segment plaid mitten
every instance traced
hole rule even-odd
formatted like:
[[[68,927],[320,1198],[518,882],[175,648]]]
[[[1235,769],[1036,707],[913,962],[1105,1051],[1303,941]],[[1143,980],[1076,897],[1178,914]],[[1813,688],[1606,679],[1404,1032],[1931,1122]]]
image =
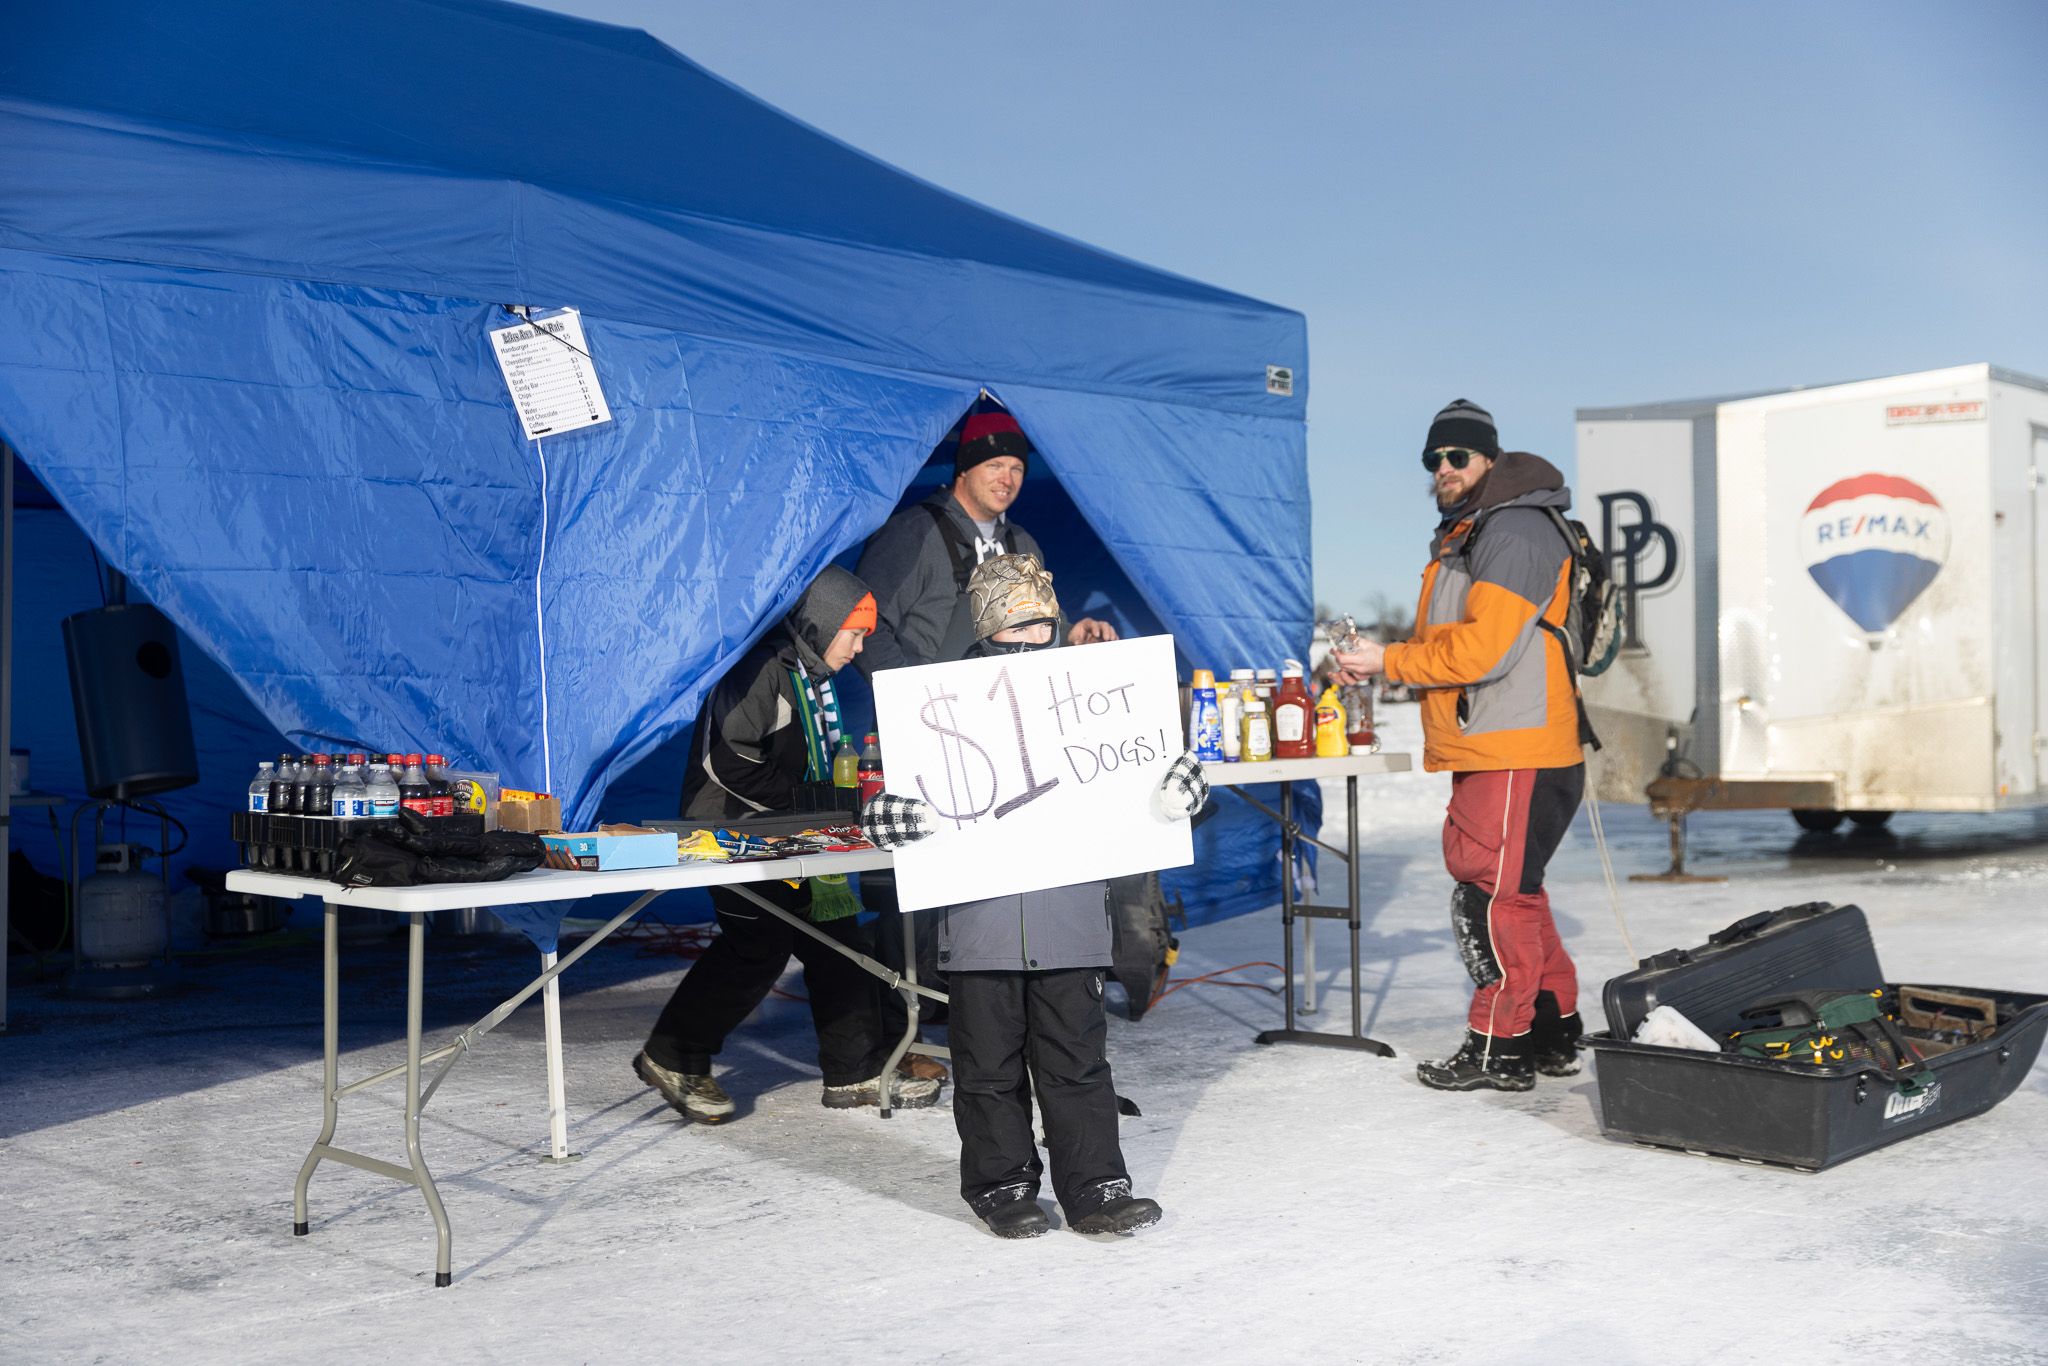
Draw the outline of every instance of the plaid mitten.
[[[878,794],[867,803],[862,812],[861,823],[863,834],[878,849],[893,850],[935,834],[937,827],[932,808],[924,801],[883,792]]]
[[[1210,787],[1203,774],[1201,763],[1192,750],[1185,750],[1170,766],[1163,778],[1159,790],[1161,807],[1169,819],[1189,819],[1209,801]]]

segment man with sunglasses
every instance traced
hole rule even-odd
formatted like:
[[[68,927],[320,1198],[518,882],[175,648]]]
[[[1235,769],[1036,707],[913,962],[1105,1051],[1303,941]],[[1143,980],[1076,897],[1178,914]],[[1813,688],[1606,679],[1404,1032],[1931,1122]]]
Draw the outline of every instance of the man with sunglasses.
[[[1578,1072],[1577,976],[1552,920],[1542,875],[1582,799],[1585,778],[1575,683],[1562,631],[1572,586],[1570,549],[1550,512],[1568,510],[1571,500],[1560,471],[1537,455],[1501,451],[1492,416],[1461,398],[1436,414],[1422,456],[1441,515],[1423,580],[1415,634],[1406,642],[1336,655],[1343,676],[1355,682],[1375,673],[1416,688],[1421,698],[1426,770],[1454,774],[1442,845],[1453,881],[1452,924],[1460,953],[1475,984],[1465,1043],[1451,1058],[1418,1066],[1418,1079],[1437,1090],[1532,1090],[1536,1073],[1564,1077]]]

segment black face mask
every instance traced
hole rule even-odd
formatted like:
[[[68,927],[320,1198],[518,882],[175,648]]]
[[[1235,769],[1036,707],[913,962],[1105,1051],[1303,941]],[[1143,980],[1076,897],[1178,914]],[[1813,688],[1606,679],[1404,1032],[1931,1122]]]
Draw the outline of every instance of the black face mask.
[[[998,642],[992,636],[978,641],[966,652],[965,658],[979,658],[1021,654],[1052,648],[1058,643],[1056,623],[1054,631],[1044,643],[1016,642]]]

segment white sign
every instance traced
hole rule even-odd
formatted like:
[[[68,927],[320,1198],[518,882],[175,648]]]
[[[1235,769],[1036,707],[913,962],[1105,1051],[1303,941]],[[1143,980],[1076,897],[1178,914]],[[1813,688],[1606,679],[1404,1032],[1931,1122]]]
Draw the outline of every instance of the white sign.
[[[612,420],[589,353],[577,311],[565,310],[557,315],[490,332],[493,347],[527,436],[531,441]]]
[[[878,672],[872,682],[889,792],[929,802],[940,817],[940,833],[895,852],[895,876],[900,907],[913,910],[1184,865],[1193,861],[1190,825],[1164,817],[1155,796],[1165,770],[1183,750],[1172,637],[1157,636]]]

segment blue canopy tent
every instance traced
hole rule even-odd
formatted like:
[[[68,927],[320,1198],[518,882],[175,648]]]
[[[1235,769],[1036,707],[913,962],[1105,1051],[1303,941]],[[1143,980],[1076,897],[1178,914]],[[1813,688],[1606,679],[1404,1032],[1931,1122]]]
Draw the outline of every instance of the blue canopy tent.
[[[250,0],[106,0],[89,6],[10,6],[0,27],[0,431],[103,556],[225,671],[265,722],[296,743],[432,750],[560,795],[572,829],[596,818],[614,784],[673,803],[673,766],[620,781],[692,721],[705,690],[825,563],[848,553],[894,509],[945,432],[984,386],[1012,408],[1048,471],[1019,506],[1063,580],[1121,601],[1127,625],[1174,634],[1185,662],[1270,663],[1306,644],[1311,603],[1302,316],[1128,261],[975,205],[891,168],[755,100],[642,33],[484,0],[350,0],[282,7]],[[486,337],[511,307],[578,308],[614,420],[535,444],[525,440]],[[1202,863],[1176,880],[1199,918],[1253,909],[1278,895],[1274,836],[1236,808],[1202,832]],[[194,855],[214,844],[259,752],[203,754]]]

